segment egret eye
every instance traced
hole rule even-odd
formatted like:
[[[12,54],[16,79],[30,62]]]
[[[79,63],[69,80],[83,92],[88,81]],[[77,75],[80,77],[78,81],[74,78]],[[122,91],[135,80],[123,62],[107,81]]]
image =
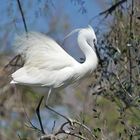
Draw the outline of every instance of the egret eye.
[[[93,39],[93,43],[95,43],[95,41],[97,40]]]

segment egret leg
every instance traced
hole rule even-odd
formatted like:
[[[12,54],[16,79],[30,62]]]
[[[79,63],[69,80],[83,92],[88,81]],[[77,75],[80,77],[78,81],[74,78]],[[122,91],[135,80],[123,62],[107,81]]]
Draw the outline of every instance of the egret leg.
[[[41,129],[41,131],[44,135],[45,133],[44,128],[43,127],[41,118],[40,113],[40,106],[44,97],[45,96],[42,96],[36,109],[36,113],[38,118]]]
[[[48,102],[52,89],[50,88],[48,92],[48,93],[46,101],[46,106],[48,103]]]

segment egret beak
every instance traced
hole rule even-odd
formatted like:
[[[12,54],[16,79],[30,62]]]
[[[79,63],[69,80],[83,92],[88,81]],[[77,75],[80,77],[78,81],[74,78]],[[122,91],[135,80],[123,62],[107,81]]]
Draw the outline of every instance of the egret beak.
[[[102,61],[100,55],[99,56],[99,51],[98,51],[96,43],[94,43],[94,47],[95,47],[96,54],[99,60],[99,65],[100,63],[102,67]]]

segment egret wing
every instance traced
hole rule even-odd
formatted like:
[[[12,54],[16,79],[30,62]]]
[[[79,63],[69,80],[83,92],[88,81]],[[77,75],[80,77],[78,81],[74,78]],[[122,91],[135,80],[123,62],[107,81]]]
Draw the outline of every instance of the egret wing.
[[[71,83],[72,79],[73,79],[74,73],[73,68],[69,67],[66,67],[59,70],[52,70],[40,69],[36,67],[33,67],[25,66],[19,69],[15,72],[12,75],[13,81],[12,79],[11,83],[17,83],[27,85],[25,84],[32,85],[36,85],[43,86],[52,87],[54,88],[59,87],[63,85],[67,85],[67,84]]]
[[[31,84],[36,85],[48,86],[58,87],[65,84],[71,80],[73,75],[73,66],[79,63],[66,52],[52,39],[51,38],[39,33],[28,33],[28,39],[25,35],[18,38],[16,42],[17,49],[19,53],[23,56],[25,62],[24,66],[12,74],[13,81],[11,83]]]
[[[23,55],[25,61],[25,65],[29,65],[31,67],[35,67],[39,68],[52,70],[56,69],[60,69],[68,66],[72,66],[78,63],[77,61],[66,52],[65,53],[64,49],[59,46],[54,40],[47,36],[43,34],[34,32],[30,32],[32,33],[28,33],[28,39],[26,35],[24,35],[20,37],[18,37],[15,44],[19,53]]]

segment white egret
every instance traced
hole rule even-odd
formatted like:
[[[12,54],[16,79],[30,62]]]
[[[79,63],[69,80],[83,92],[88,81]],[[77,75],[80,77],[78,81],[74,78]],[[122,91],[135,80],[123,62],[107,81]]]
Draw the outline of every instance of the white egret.
[[[98,56],[96,51],[96,47],[97,39],[94,31],[91,26],[86,27],[88,28],[77,29],[71,32],[69,35],[73,32],[78,31],[78,36],[77,38],[78,44],[80,48],[83,52],[85,56],[86,59],[84,63],[80,63],[78,62],[57,44],[54,40],[47,36],[43,35],[44,34],[34,32],[28,33],[28,38],[24,35],[20,37],[16,40],[16,45],[18,48],[19,52],[22,56],[24,60],[24,66],[19,69],[12,74],[12,79],[11,84],[35,85],[44,87],[44,86],[49,88],[49,90],[46,102],[47,102],[52,89],[62,87],[64,87],[77,81],[89,75],[96,69],[98,62]]]

